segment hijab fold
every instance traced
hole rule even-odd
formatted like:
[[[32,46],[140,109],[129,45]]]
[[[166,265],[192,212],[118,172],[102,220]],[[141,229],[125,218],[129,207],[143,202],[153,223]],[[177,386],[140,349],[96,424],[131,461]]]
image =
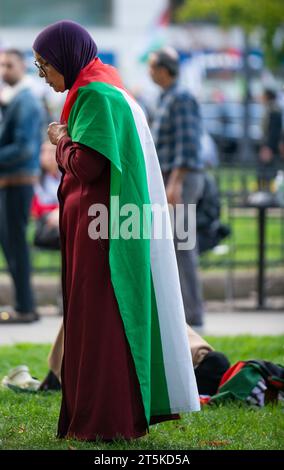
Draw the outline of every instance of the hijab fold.
[[[56,69],[60,73],[64,76],[65,84],[66,89],[70,89],[74,83],[81,70],[91,62],[97,55],[97,48],[96,44],[88,32],[79,24],[73,21],[63,20],[48,26],[38,34],[33,44],[33,48],[39,55]]]

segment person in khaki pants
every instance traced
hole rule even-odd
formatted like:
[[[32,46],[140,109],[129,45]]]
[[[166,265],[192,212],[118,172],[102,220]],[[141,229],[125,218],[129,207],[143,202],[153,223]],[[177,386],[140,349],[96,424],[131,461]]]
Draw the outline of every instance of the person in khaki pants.
[[[212,395],[216,393],[221,377],[230,366],[229,362],[225,355],[214,350],[212,346],[208,343],[197,333],[189,326],[187,324],[187,333],[192,356],[193,365],[195,372],[199,394],[206,395]],[[59,390],[61,387],[60,383],[61,379],[60,374],[64,348],[64,329],[63,322],[48,357],[49,372],[43,382],[41,383],[40,390],[44,391],[51,390]]]
[[[63,322],[62,324],[59,331],[55,341],[48,357],[48,365],[50,370],[54,375],[57,378],[58,382],[61,382],[61,368],[63,356],[64,348],[64,331]]]

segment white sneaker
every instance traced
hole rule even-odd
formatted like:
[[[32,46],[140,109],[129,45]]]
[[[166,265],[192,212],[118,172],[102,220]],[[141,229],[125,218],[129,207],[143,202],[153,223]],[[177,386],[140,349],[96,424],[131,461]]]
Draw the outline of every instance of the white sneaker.
[[[19,366],[10,370],[8,375],[4,377],[1,383],[4,387],[16,390],[27,391],[37,391],[40,385],[40,381],[33,378],[30,374],[28,366],[24,365]]]

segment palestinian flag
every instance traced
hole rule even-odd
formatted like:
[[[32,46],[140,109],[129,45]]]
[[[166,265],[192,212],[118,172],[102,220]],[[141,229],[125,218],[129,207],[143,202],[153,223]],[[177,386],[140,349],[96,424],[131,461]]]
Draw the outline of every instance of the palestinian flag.
[[[186,329],[186,325],[173,240],[164,236],[159,239],[151,235],[155,220],[155,212],[145,217],[150,224],[150,237],[143,237],[143,223],[136,231],[135,236],[127,239],[121,236],[112,236],[117,227],[117,210],[111,206],[110,221],[110,244],[109,259],[112,283],[139,380],[146,417],[149,424],[151,417],[198,410],[200,406]],[[118,201],[119,211],[127,204],[133,204],[143,213],[143,205],[151,208],[158,203],[166,208],[166,225],[170,230],[170,221],[163,181],[153,141],[144,115],[139,106],[123,87],[115,69],[104,64],[96,57],[80,74],[74,85],[69,92],[62,114],[61,121],[68,124],[68,131],[72,141],[91,147],[109,159],[111,163],[111,197]]]
[[[273,363],[268,361],[258,360],[251,360],[247,361],[239,361],[228,369],[223,376],[220,382],[217,394],[209,398],[206,403],[214,403],[218,404],[234,400],[245,401],[246,403],[258,406],[263,406],[269,402],[277,402],[279,393],[284,391],[284,368],[282,365]]]

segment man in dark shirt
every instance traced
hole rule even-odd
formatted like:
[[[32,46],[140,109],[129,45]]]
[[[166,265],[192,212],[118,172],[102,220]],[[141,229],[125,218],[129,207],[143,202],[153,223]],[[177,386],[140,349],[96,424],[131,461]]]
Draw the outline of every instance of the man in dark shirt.
[[[24,57],[20,51],[12,49],[1,52],[0,61],[0,73],[7,90],[2,89],[0,95],[0,103],[2,119],[0,125],[0,246],[3,251],[14,284],[16,300],[14,311],[0,311],[0,323],[27,323],[39,319],[36,313],[31,283],[31,271],[28,246],[26,236],[34,185],[38,181],[39,171],[39,155],[41,143],[42,123],[42,108],[36,97],[31,93],[30,86],[25,75]]]
[[[157,152],[165,184],[168,203],[174,206],[181,203],[185,204],[184,228],[187,228],[187,204],[197,204],[203,192],[204,186],[204,167],[201,157],[201,120],[199,106],[195,98],[186,90],[180,88],[177,82],[179,67],[179,58],[177,52],[169,47],[150,54],[149,63],[149,70],[152,80],[163,89],[154,115],[151,129]],[[198,277],[198,255],[196,247],[192,249],[182,250],[178,249],[178,238],[175,232],[175,246],[187,323],[192,326],[203,326],[203,305],[200,281]]]
[[[277,95],[275,91],[271,89],[266,89],[264,92],[264,103],[266,108],[263,121],[263,136],[259,156],[259,185],[260,189],[267,190],[271,189],[270,184],[271,180],[275,178],[279,164],[279,146],[281,137],[282,123],[282,113],[280,108],[277,103]]]

